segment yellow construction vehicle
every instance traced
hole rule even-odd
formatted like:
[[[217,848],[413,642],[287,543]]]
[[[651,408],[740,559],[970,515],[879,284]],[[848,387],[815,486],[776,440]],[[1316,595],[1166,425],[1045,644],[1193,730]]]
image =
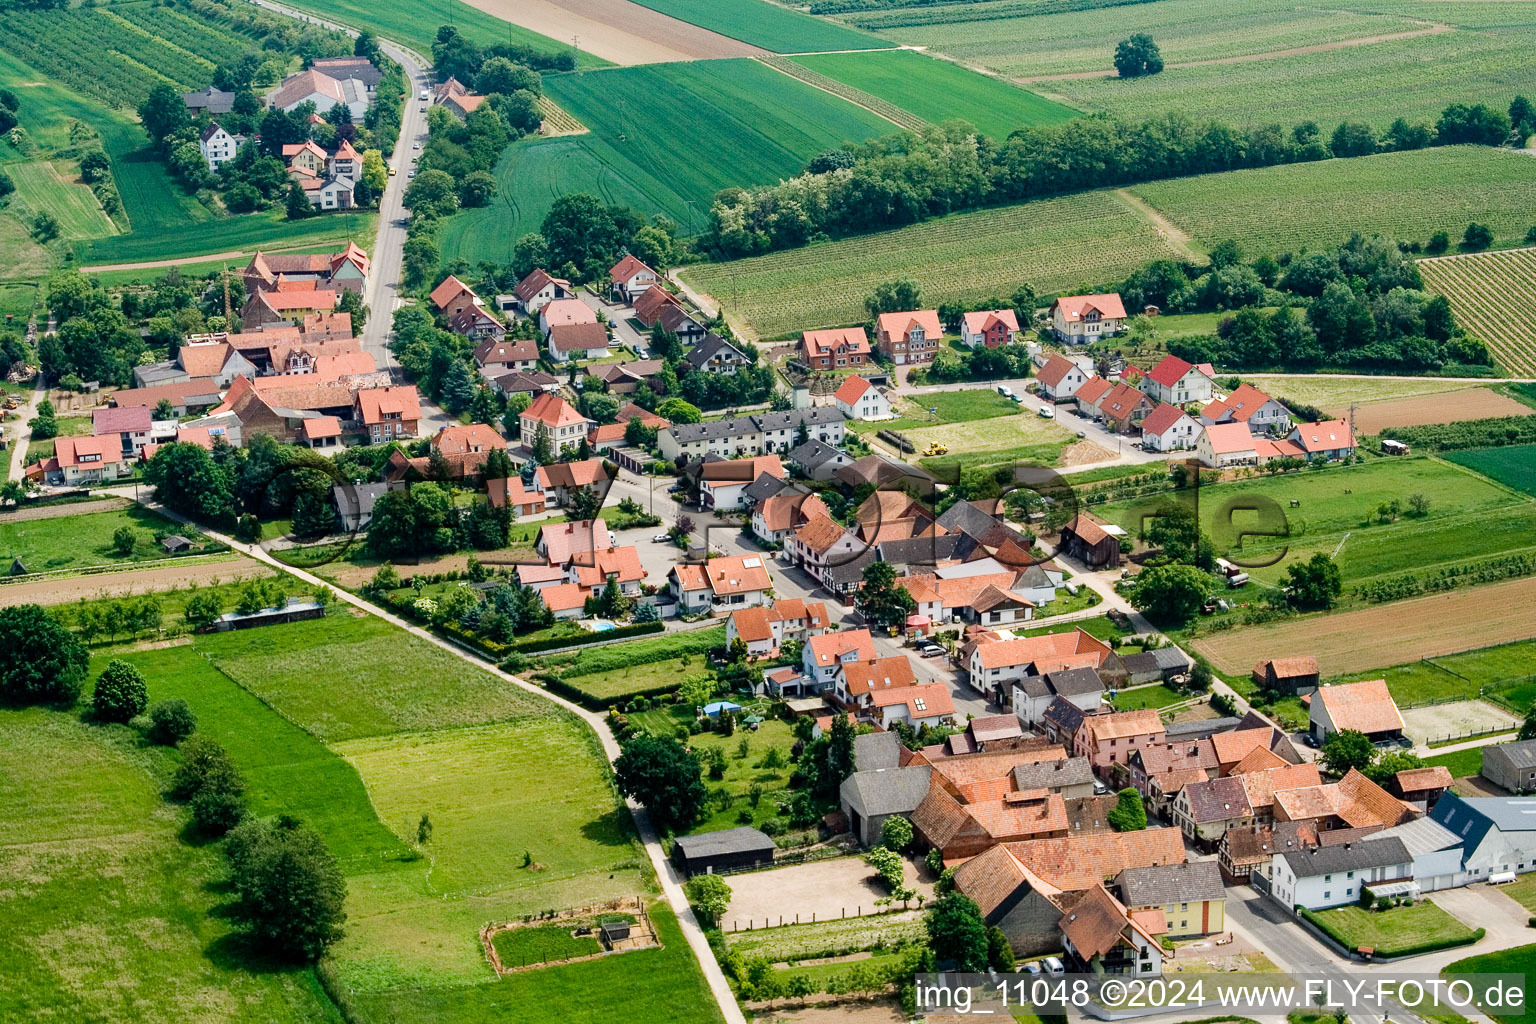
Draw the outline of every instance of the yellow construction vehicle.
[[[935,441],[928,444],[923,453],[925,457],[941,456],[947,454],[949,448],[945,445]]]

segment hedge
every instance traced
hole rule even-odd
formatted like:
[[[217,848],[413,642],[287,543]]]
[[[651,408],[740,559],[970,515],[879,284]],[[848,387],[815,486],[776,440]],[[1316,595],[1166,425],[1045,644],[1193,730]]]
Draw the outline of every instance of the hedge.
[[[1432,940],[1386,951],[1378,951],[1376,955],[1384,959],[1397,959],[1474,944],[1486,936],[1485,928],[1478,928],[1470,936],[1452,939]],[[1302,916],[1349,953],[1353,954],[1357,946],[1312,910],[1300,907]]]
[[[551,650],[656,633],[664,631],[666,627],[660,621],[620,626],[604,632],[591,634],[591,639],[584,641],[578,638],[568,637],[548,638],[536,640],[516,641],[506,646],[504,653],[532,654]]]
[[[624,704],[639,697],[651,698],[669,695],[677,689],[676,684],[648,688],[624,694],[601,697],[585,692],[576,686],[549,673],[542,673],[536,680],[548,690],[591,710],[602,711],[617,704]]]

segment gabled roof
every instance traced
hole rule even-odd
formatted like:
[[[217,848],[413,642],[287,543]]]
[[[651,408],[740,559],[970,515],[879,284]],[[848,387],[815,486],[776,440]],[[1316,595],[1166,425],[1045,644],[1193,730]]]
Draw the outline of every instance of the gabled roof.
[[[835,400],[844,404],[853,405],[857,403],[867,391],[876,390],[875,386],[868,381],[856,375],[851,375],[845,379],[834,395]]]
[[[627,281],[638,274],[647,272],[659,277],[649,266],[633,255],[627,254],[609,270],[611,280],[615,283],[621,283]]]
[[[1099,294],[1059,297],[1052,306],[1052,312],[1059,308],[1067,322],[1076,322],[1081,320],[1091,312],[1096,310],[1105,318],[1126,318],[1126,313],[1120,295],[1116,292]]]
[[[1400,865],[1411,865],[1413,858],[1400,838],[1395,837],[1342,845],[1324,846],[1283,852],[1282,855],[1293,873],[1298,879],[1316,877],[1321,875]]]
[[[878,314],[877,329],[882,335],[891,336],[903,335],[914,329],[921,328],[927,337],[936,339],[942,336],[943,330],[936,310],[918,310]]]
[[[845,528],[825,514],[816,513],[809,516],[807,523],[795,532],[796,543],[818,553],[824,553],[848,535]]]
[[[867,628],[861,628],[827,633],[808,639],[806,646],[813,664],[823,667],[833,666],[850,653],[854,653],[859,661],[871,661],[877,656],[872,636]]]
[[[1036,371],[1035,375],[1041,384],[1053,388],[1059,384],[1070,372],[1080,369],[1075,362],[1062,355],[1053,353],[1047,359]]]
[[[1175,864],[1127,868],[1117,877],[1116,882],[1126,907],[1160,906],[1175,903],[1220,900],[1225,898],[1224,886],[1218,864],[1213,860]]]
[[[1054,839],[1044,839],[1007,844],[1009,851],[1025,867],[1049,883],[1064,890],[1081,890],[1116,876],[1129,867],[1182,863],[1187,859],[1180,829],[1163,827],[1131,832],[1076,836]]]
[[[1355,447],[1354,437],[1347,420],[1339,419],[1306,424],[1298,424],[1293,427],[1291,440],[1299,444],[1308,454]]]
[[[985,669],[1010,666],[1035,664],[1038,675],[1056,671],[1061,668],[1096,667],[1110,654],[1110,647],[1079,628],[1075,628],[1069,632],[1008,640],[995,640],[978,645],[976,650],[980,657],[980,666]],[[1077,663],[1074,659],[1078,656],[1086,656],[1091,665]]]
[[[505,449],[507,445],[506,441],[498,431],[486,424],[476,423],[468,425],[453,424],[443,427],[431,441],[431,447],[446,455],[464,454],[472,451],[488,451],[492,449]]]
[[[60,437],[55,442],[55,457],[59,466],[65,468],[83,466],[94,467],[121,463],[123,448],[121,434],[112,433],[86,437]]]
[[[612,546],[612,541],[604,519],[598,519],[543,525],[540,529],[539,539],[546,552],[546,560],[552,564],[563,564],[571,561],[574,555]]]
[[[849,353],[869,355],[870,347],[866,331],[863,327],[848,327],[802,332],[802,343],[808,357],[817,357],[835,352],[839,347],[845,347]]]
[[[1019,328],[1015,311],[1011,309],[999,309],[997,310],[985,310],[965,313],[963,318],[966,331],[973,333],[982,333],[991,328],[998,323],[1003,323],[1011,332],[1018,332]]]
[[[1080,404],[1096,405],[1115,386],[1109,380],[1095,376],[1090,376],[1077,390],[1072,397]]]
[[[1336,730],[1352,730],[1368,734],[1404,729],[1404,723],[1383,679],[1320,687],[1313,696],[1314,702],[1319,702]]]
[[[536,478],[541,489],[547,491],[553,488],[588,487],[609,479],[605,462],[600,456],[584,460],[537,467]]]
[[[843,667],[846,690],[855,696],[895,688],[917,686],[918,680],[909,657],[905,655],[896,655],[848,664]]]
[[[686,353],[685,360],[696,369],[701,368],[711,359],[722,352],[726,351],[743,362],[752,362],[747,355],[720,335],[708,332],[701,341]]]
[[[705,566],[710,586],[717,596],[727,596],[756,592],[768,589],[772,583],[761,556],[753,555],[714,557]]]
[[[1142,421],[1141,428],[1143,435],[1160,435],[1172,428],[1182,420],[1190,419],[1178,406],[1167,403],[1159,403],[1147,417]]]
[[[578,425],[589,422],[573,407],[556,393],[544,393],[537,397],[520,416],[546,426],[551,430],[561,427]]]
[[[1448,768],[1442,765],[1436,765],[1403,770],[1396,773],[1395,781],[1399,790],[1406,794],[1449,788],[1454,781]]]
[[[578,298],[552,300],[540,312],[540,317],[545,323],[552,326],[564,324],[597,324],[598,320],[592,308]]]
[[[358,390],[356,397],[357,407],[361,411],[364,424],[383,423],[386,415],[395,416],[404,421],[420,420],[421,414],[418,394],[414,385],[396,385],[387,387]]]
[[[573,558],[572,571],[581,585],[594,589],[602,588],[610,576],[622,583],[638,582],[647,575],[641,564],[637,548],[630,546],[600,548],[590,553],[578,553]]]
[[[153,418],[150,406],[116,406],[114,407],[99,407],[92,410],[92,431],[95,435],[146,432],[151,429]]]
[[[1116,384],[1098,403],[1099,410],[1107,417],[1122,418],[1130,415],[1135,409],[1153,401],[1150,397],[1132,385],[1123,381]]]
[[[1153,709],[1140,709],[1092,717],[1085,723],[1090,735],[1098,740],[1114,739],[1161,734],[1164,730],[1160,715]]]
[[[326,74],[310,69],[291,76],[269,95],[269,102],[272,107],[283,108],[299,103],[312,95],[321,95],[338,103],[346,101],[340,82]]]
[[[608,348],[610,343],[607,331],[604,326],[596,322],[585,323],[556,323],[550,329],[548,343],[551,351],[560,352],[593,351]]]
[[[536,362],[538,358],[537,343],[531,339],[517,339],[509,337],[499,339],[489,336],[476,347],[474,354],[475,362],[481,366],[505,365],[522,362]]]
[[[680,306],[680,301],[659,282],[653,284],[642,294],[633,301],[635,316],[643,325],[649,327],[655,324],[662,310],[668,306]]]
[[[1246,423],[1261,408],[1273,399],[1267,394],[1248,384],[1242,384],[1225,399],[1214,401],[1205,407],[1201,415],[1214,420],[1219,420],[1228,415],[1235,422]]]
[[[555,278],[542,268],[537,268],[532,271],[515,286],[513,291],[519,300],[525,303],[529,301],[548,285],[552,283],[568,290],[571,283],[566,279]]]
[[[1198,369],[1194,365],[1175,356],[1169,355],[1162,360],[1146,374],[1147,378],[1165,387],[1172,387],[1191,371]]]
[[[1196,823],[1220,822],[1240,818],[1251,814],[1252,808],[1248,800],[1246,790],[1240,777],[1228,777],[1192,783],[1184,787],[1183,794],[1190,807],[1191,816]]]
[[[1220,455],[1252,451],[1256,451],[1256,440],[1243,421],[1208,425],[1203,429],[1213,454]]]
[[[828,518],[828,510],[820,498],[815,493],[801,493],[784,494],[780,493],[762,501],[754,513],[762,517],[765,529],[775,532],[790,529],[799,521],[818,515]]]
[[[1312,656],[1297,656],[1285,658],[1267,659],[1258,663],[1253,670],[1254,675],[1264,676],[1271,672],[1278,679],[1316,676],[1320,672],[1318,660]]]

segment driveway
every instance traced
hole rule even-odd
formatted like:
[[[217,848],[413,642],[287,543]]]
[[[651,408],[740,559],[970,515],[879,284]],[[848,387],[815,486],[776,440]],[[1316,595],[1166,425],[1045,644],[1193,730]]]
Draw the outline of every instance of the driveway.
[[[1469,927],[1486,929],[1486,937],[1474,945],[1441,952],[1409,961],[1414,971],[1439,970],[1448,964],[1475,954],[1529,944],[1533,935],[1527,923],[1531,913],[1499,887],[1479,883],[1460,888],[1430,893],[1428,899]]]
[[[866,915],[877,912],[875,901],[887,895],[872,868],[859,857],[842,857],[820,862],[726,876],[733,893],[730,908],[720,924],[725,932],[793,923],[798,919],[802,923]],[[919,882],[917,872],[909,859],[904,864],[906,884],[932,899],[932,883]]]

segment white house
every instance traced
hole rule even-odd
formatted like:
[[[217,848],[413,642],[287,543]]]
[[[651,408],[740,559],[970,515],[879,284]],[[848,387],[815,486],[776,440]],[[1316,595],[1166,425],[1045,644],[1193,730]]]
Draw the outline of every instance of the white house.
[[[802,651],[802,672],[822,689],[834,686],[845,664],[862,661],[873,661],[876,656],[874,641],[868,629],[861,628],[828,633],[811,637],[806,642]]]
[[[1355,440],[1348,421],[1341,419],[1294,425],[1286,439],[1302,448],[1308,458],[1320,457],[1331,461],[1346,458],[1353,454],[1355,449]]]
[[[615,299],[630,304],[660,281],[660,276],[651,268],[633,255],[626,255],[610,269],[611,291]]]
[[[1071,398],[1091,376],[1073,361],[1059,354],[1051,354],[1036,372],[1041,396],[1052,402],[1061,401]]]
[[[1395,838],[1401,840],[1413,858],[1413,880],[1422,893],[1465,885],[1473,879],[1463,868],[1465,845],[1461,837],[1430,817],[1423,817],[1364,836],[1367,842]],[[1523,855],[1519,858],[1529,866],[1536,862],[1530,857]]]
[[[564,445],[578,445],[596,424],[582,415],[573,407],[557,394],[545,393],[536,398],[520,415],[520,435],[523,446],[531,447],[541,425],[546,429],[553,448],[557,453]]]
[[[217,171],[222,164],[234,158],[239,142],[216,122],[211,122],[200,135],[199,146],[203,157],[210,171]]]
[[[1212,468],[1222,468],[1235,465],[1249,465],[1257,463],[1258,455],[1255,439],[1244,423],[1224,423],[1206,425],[1196,438],[1196,457],[1205,465]]]
[[[1159,404],[1141,423],[1142,442],[1148,449],[1161,452],[1192,448],[1201,432],[1199,425],[1176,405],[1165,403]]]
[[[1202,424],[1244,423],[1253,434],[1283,434],[1289,431],[1293,421],[1290,411],[1283,405],[1262,391],[1247,384],[1242,384],[1226,397],[1214,400],[1201,411],[1200,420]]]
[[[939,682],[872,692],[868,715],[883,728],[889,730],[898,722],[903,722],[915,729],[927,724],[931,729],[955,717],[956,709],[947,687]]]
[[[1101,406],[1103,401],[1114,389],[1115,385],[1103,378],[1091,376],[1077,388],[1073,396],[1073,400],[1079,413],[1090,418],[1102,418]]]
[[[1320,744],[1332,733],[1344,731],[1360,732],[1374,742],[1394,740],[1402,735],[1404,722],[1384,680],[1368,680],[1352,683],[1320,686],[1312,695],[1309,707],[1309,730]]]
[[[311,198],[314,205],[321,209],[329,210],[338,209],[351,209],[354,205],[355,182],[348,177],[336,176],[327,179],[317,188]]]
[[[849,376],[834,395],[837,406],[847,418],[858,420],[881,420],[894,417],[890,399],[873,384],[859,376]]]
[[[1400,838],[1391,838],[1368,842],[1355,842],[1276,853],[1273,858],[1271,895],[1286,907],[1300,906],[1315,910],[1358,903],[1362,886],[1378,887],[1396,883],[1410,883],[1413,877],[1413,857]]]
[[[1059,297],[1050,308],[1053,332],[1058,341],[1075,345],[1086,345],[1121,332],[1127,317],[1121,298],[1117,293]]]
[[[530,315],[536,315],[549,303],[555,300],[573,298],[570,282],[566,279],[554,278],[543,268],[536,268],[515,286],[513,293],[516,304]]]
[[[1196,401],[1209,403],[1213,396],[1213,382],[1210,364],[1194,365],[1170,354],[1144,375],[1140,382],[1141,390],[1158,401],[1179,405]]]

